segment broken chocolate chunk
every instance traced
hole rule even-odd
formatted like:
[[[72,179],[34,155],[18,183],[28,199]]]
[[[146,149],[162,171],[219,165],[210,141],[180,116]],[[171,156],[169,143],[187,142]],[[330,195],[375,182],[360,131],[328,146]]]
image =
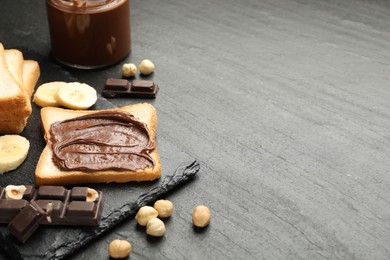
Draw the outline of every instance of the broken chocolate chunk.
[[[20,242],[25,243],[28,239],[40,225],[40,223],[46,214],[37,204],[32,201],[31,203],[26,206],[9,222],[8,227],[10,231]]]

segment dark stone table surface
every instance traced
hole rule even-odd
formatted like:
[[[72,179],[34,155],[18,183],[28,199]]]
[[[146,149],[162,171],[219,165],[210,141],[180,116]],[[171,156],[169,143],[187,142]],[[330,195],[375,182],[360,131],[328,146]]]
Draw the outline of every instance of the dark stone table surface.
[[[199,161],[201,168],[196,179],[166,197],[174,203],[175,213],[166,223],[168,233],[160,240],[149,239],[132,218],[71,256],[70,259],[108,259],[107,247],[110,241],[117,238],[130,240],[133,247],[130,259],[390,259],[390,2],[385,0],[224,0],[165,0],[131,0],[132,53],[123,62],[139,63],[144,58],[150,58],[157,65],[152,79],[161,86],[156,100],[149,100],[158,110],[158,136]],[[56,63],[50,55],[50,42],[44,0],[2,0],[0,4],[0,40],[6,48],[19,48],[27,58],[36,59],[41,65],[39,84],[51,81],[85,81],[100,91],[106,78],[121,76],[121,63],[105,69],[90,71],[69,69]],[[193,229],[191,222],[192,209],[200,203],[211,208],[212,218],[210,226],[201,232]],[[120,106],[142,101],[133,99],[112,99],[113,106]]]

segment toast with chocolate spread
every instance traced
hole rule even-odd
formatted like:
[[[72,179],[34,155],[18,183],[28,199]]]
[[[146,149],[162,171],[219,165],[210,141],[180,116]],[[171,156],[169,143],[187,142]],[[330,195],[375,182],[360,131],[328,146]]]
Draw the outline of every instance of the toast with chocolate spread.
[[[161,163],[156,147],[155,135],[157,123],[156,109],[148,103],[143,103],[105,110],[70,110],[61,108],[47,107],[41,109],[42,127],[47,144],[42,153],[38,162],[35,173],[35,182],[36,186],[47,185],[65,185],[89,183],[108,183],[115,182],[120,183],[134,181],[151,181],[160,177],[161,171]]]

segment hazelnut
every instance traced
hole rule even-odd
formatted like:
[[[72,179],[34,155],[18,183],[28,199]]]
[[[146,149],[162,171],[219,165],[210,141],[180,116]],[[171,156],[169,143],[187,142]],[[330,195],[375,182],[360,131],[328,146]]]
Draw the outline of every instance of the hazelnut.
[[[117,239],[112,241],[111,241],[108,248],[109,256],[113,258],[124,258],[128,256],[129,256],[130,252],[131,252],[132,248],[131,244],[127,241],[125,240],[121,240]]]
[[[51,218],[53,210],[53,204],[54,203],[50,202],[47,204],[46,211],[46,220],[50,223],[52,223],[52,218]]]
[[[211,214],[209,208],[206,208],[208,207],[201,205],[199,205],[194,208],[194,209],[192,217],[193,225],[197,227],[206,227],[210,222],[211,218]]]
[[[93,202],[97,200],[99,196],[99,195],[97,191],[91,188],[87,188],[87,194],[86,201],[89,202]]]
[[[140,72],[140,73],[144,75],[148,75],[154,72],[155,66],[150,60],[146,59],[145,59],[143,60],[142,60],[139,66]]]
[[[139,225],[144,226],[146,226],[149,220],[158,216],[158,213],[153,207],[149,206],[144,206],[140,208],[135,217]]]
[[[154,208],[156,209],[158,213],[158,217],[162,218],[166,218],[171,216],[173,211],[173,204],[171,201],[167,200],[157,200],[154,204]]]
[[[22,199],[25,191],[26,191],[26,187],[23,185],[15,186],[17,185],[7,185],[5,189],[5,198],[8,199],[13,199],[17,200]]]
[[[127,63],[122,65],[122,76],[126,78],[129,77],[134,77],[136,75],[137,69],[136,65],[132,63]]]
[[[166,230],[164,222],[158,218],[153,218],[149,220],[146,227],[146,233],[151,236],[160,237],[164,235]]]

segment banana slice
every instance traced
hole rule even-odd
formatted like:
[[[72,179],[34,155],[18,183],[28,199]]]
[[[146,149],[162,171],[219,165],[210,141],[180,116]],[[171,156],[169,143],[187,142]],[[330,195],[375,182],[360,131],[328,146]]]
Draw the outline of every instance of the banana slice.
[[[67,83],[66,82],[54,81],[56,82],[51,82],[40,85],[34,95],[33,101],[39,106],[44,107],[51,106],[56,107],[60,106],[60,104],[57,100],[56,98],[56,94],[59,89],[60,88],[67,85]]]
[[[5,135],[0,137],[0,174],[13,170],[20,166],[26,158],[27,156],[30,145],[29,141],[25,138],[19,135]]]
[[[95,89],[88,85],[84,83],[72,82],[60,87],[56,94],[56,98],[60,105],[68,108],[81,110],[89,108],[96,103],[97,99],[97,93]]]

